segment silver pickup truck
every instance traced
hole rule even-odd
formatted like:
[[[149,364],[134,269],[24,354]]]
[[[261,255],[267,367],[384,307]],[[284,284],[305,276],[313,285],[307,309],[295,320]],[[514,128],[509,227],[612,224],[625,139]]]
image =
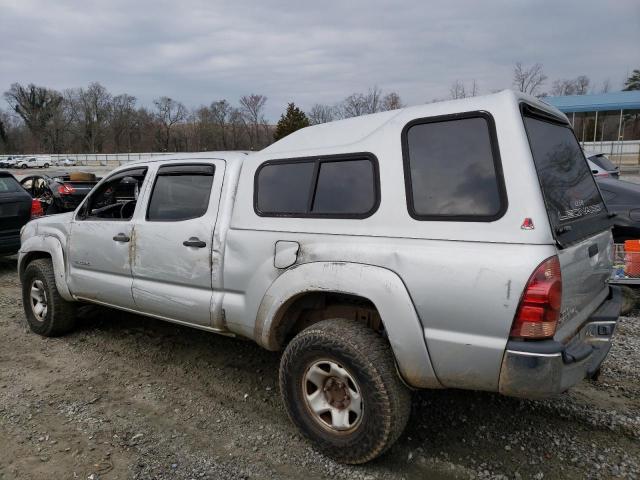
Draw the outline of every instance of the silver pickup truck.
[[[45,336],[61,335],[73,328],[75,307],[82,302],[99,304],[217,333],[251,339],[268,350],[283,350],[279,377],[283,402],[292,421],[323,452],[345,463],[364,463],[386,451],[401,434],[409,418],[412,389],[463,388],[534,398],[560,393],[586,377],[595,377],[609,349],[621,304],[620,293],[608,284],[612,254],[611,219],[565,115],[534,98],[507,91],[492,95],[413,107],[304,128],[257,153],[223,152],[188,154],[122,166],[105,177],[74,212],[33,220],[23,230],[18,264],[26,316],[32,331]]]

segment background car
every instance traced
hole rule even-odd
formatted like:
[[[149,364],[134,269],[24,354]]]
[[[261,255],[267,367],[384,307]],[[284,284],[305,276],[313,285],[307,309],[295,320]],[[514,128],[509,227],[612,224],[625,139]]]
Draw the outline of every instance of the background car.
[[[48,157],[26,157],[28,158],[21,159],[15,164],[15,168],[19,168],[23,169],[30,168],[48,168],[51,164],[51,159]]]
[[[0,256],[16,254],[20,247],[20,230],[32,217],[42,214],[42,210],[39,203],[31,198],[21,187],[17,180],[8,172],[4,171],[0,171]]]
[[[71,166],[75,166],[77,165],[77,161],[75,159],[71,158],[59,158],[55,160],[54,161],[54,165],[59,166],[66,166],[64,167]]]
[[[608,157],[604,154],[600,153],[588,157],[588,161],[590,162],[590,167],[593,167],[591,172],[595,174],[593,175],[602,176],[603,172],[614,178],[619,178],[620,172],[618,166],[614,165]],[[597,174],[594,170],[598,170]]]
[[[39,200],[43,207],[44,213],[48,215],[50,214],[66,212],[75,210],[82,200],[91,190],[94,187],[98,180],[94,174],[82,172],[74,172],[70,174],[63,173],[56,175],[33,175],[22,178],[20,182],[24,190],[30,193],[32,198]]]
[[[622,243],[626,240],[633,239],[640,239],[640,185],[610,177],[596,177],[596,180],[609,211],[617,215],[613,218],[613,235],[615,243]]]
[[[20,157],[14,156],[10,156],[0,160],[0,168],[15,168],[16,163],[22,158]]]

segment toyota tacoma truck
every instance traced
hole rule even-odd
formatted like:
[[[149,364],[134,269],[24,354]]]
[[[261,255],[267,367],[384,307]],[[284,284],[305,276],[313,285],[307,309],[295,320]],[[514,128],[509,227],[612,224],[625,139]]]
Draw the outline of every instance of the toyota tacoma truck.
[[[364,463],[383,453],[399,438],[410,416],[411,390],[452,388],[490,391],[534,399],[560,393],[586,378],[595,377],[610,348],[621,302],[619,290],[608,285],[612,254],[611,218],[565,115],[532,97],[506,91],[492,95],[412,107],[303,128],[257,153],[220,152],[187,154],[121,166],[101,180],[74,212],[37,219],[24,227],[18,265],[25,313],[31,331],[44,336],[62,335],[74,327],[76,306],[84,302],[103,305],[220,334],[247,338],[272,351],[283,351],[279,372],[281,396],[290,419],[319,450],[344,463]]]

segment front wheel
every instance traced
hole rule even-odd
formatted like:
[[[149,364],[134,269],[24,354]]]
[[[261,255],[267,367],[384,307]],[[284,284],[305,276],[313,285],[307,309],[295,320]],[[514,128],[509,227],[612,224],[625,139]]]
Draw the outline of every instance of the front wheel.
[[[333,319],[317,323],[298,334],[287,347],[281,361],[279,376],[281,392],[287,412],[291,420],[318,449],[338,461],[351,464],[361,464],[376,458],[390,448],[403,432],[409,417],[411,405],[411,395],[398,376],[390,346],[381,336],[366,326],[356,321],[341,319]]]
[[[47,163],[45,163],[43,167],[46,169],[49,168],[49,164]]]
[[[52,262],[48,259],[39,259],[33,261],[27,266],[23,276],[22,285],[22,295],[23,305],[28,325],[33,332],[46,337],[57,336],[67,333],[73,329],[75,322],[76,305],[63,299],[57,290]]]

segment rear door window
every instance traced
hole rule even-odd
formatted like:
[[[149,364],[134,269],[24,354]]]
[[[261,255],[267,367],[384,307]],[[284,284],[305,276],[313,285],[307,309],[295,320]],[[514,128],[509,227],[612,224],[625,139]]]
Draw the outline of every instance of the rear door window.
[[[167,166],[159,168],[149,203],[147,214],[147,221],[181,221],[201,217],[207,212],[214,175],[214,165],[177,165],[175,166]]]
[[[606,210],[604,203],[583,153],[570,126],[546,117],[539,116],[534,113],[525,113],[524,121],[535,165],[545,201],[550,223],[560,245],[585,237],[609,227]]]

